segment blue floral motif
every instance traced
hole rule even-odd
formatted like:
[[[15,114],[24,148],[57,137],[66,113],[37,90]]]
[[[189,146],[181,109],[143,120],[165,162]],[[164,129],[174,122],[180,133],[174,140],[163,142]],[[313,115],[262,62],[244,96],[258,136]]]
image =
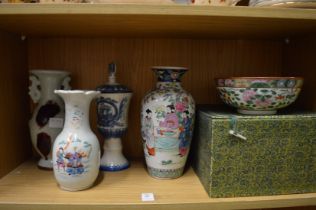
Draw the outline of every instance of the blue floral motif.
[[[97,87],[97,90],[101,92],[102,93],[131,93],[132,91],[127,87],[123,85],[115,84],[108,84],[101,86]]]
[[[171,69],[165,68],[158,68],[153,67],[153,69],[155,72],[157,76],[159,82],[180,82],[181,78],[187,70],[186,68],[169,68]]]
[[[119,126],[124,126],[118,121],[121,119],[123,111],[124,111],[124,107],[128,101],[127,97],[126,99],[125,97],[118,105],[118,101],[108,98],[100,97],[97,101],[99,111],[98,120],[98,124],[102,126],[110,127]]]

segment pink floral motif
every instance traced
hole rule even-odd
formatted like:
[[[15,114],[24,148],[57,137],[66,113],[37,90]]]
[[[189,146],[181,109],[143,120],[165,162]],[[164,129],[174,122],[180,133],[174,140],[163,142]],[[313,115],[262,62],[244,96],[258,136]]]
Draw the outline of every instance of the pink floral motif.
[[[179,77],[177,72],[172,72],[170,76],[171,76],[172,79],[177,79]]]
[[[217,83],[218,81],[218,86],[223,87],[225,86],[225,80],[223,79],[218,79]]]
[[[253,80],[252,82],[251,80],[251,84],[256,83],[267,83],[270,81],[266,80]]]
[[[161,127],[163,127],[171,129],[177,129],[179,127],[179,123],[177,115],[174,113],[171,113],[167,114],[164,120],[165,121],[160,122],[159,125]]]
[[[242,97],[244,101],[248,101],[251,100],[252,97],[256,95],[256,92],[252,90],[245,90],[242,95]]]
[[[258,107],[266,107],[270,105],[271,105],[272,101],[273,100],[267,99],[263,100],[265,101],[260,100],[256,100],[255,103]]]
[[[234,81],[230,79],[226,79],[225,82],[225,86],[228,87],[233,87],[234,85]]]
[[[183,112],[185,109],[185,104],[181,102],[178,102],[175,107],[176,107],[176,110],[180,112]]]

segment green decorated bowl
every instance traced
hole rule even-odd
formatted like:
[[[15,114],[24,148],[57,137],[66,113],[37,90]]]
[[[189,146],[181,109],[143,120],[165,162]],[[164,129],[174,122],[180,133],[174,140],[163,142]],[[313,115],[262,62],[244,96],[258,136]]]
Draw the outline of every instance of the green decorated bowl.
[[[293,103],[297,98],[302,88],[245,88],[223,87],[217,87],[221,98],[223,102],[229,105],[237,108],[239,113],[246,114],[262,115],[267,114],[275,114],[277,109],[283,108]]]

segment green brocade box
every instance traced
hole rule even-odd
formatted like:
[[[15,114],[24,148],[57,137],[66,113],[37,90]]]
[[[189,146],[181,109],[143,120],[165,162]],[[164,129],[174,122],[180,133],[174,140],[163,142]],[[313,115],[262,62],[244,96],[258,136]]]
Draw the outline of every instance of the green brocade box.
[[[316,113],[307,114],[282,114],[266,116],[258,116],[240,115],[233,111],[218,111],[218,109],[204,107],[199,109],[197,119],[195,131],[195,137],[192,143],[192,165],[200,180],[210,197],[226,197],[249,196],[271,195],[316,192]]]

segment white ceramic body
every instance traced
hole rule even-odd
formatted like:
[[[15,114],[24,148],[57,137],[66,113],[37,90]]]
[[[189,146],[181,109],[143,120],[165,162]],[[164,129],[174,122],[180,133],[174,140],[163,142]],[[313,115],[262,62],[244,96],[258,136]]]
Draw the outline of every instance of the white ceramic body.
[[[231,106],[236,107],[238,112],[244,114],[262,115],[271,114],[275,114],[277,111],[277,109],[280,109],[290,105],[296,100],[301,90],[300,88],[243,88],[221,87],[217,87],[221,98],[223,102]]]
[[[79,90],[69,91],[57,90],[54,92],[62,97],[65,102],[66,114],[64,127],[62,131],[55,140],[53,151],[54,175],[60,187],[65,190],[72,191],[84,190],[92,186],[98,176],[100,161],[100,151],[99,142],[96,136],[91,130],[89,122],[89,109],[91,100],[100,92],[96,91],[83,91]]]
[[[29,124],[31,139],[33,146],[37,152],[41,157],[38,163],[39,168],[48,169],[52,169],[53,166],[52,161],[52,146],[57,135],[61,132],[64,123],[61,123],[61,126],[50,126],[49,122],[50,118],[57,118],[63,121],[65,113],[64,110],[64,104],[61,98],[53,92],[56,89],[60,89],[64,85],[68,88],[70,88],[68,84],[66,85],[64,84],[69,82],[70,78],[68,77],[69,73],[64,71],[33,70],[31,71],[30,80],[33,82],[29,88],[29,93],[34,102],[38,103],[35,109],[32,114]],[[37,87],[40,86],[40,89]]]
[[[122,145],[121,138],[125,133],[128,127],[128,113],[130,101],[132,94],[131,92],[129,93],[104,93],[100,94],[97,100],[98,118],[98,128],[101,133],[105,138],[103,146],[104,152],[101,159],[100,169],[106,171],[118,171],[123,170],[129,167],[129,162],[124,156],[122,152]]]
[[[141,113],[141,123],[144,151],[148,171],[151,176],[161,179],[169,179],[176,178],[182,175],[189,151],[192,136],[195,111],[195,103],[191,95],[181,88],[180,82],[157,82],[157,89],[148,93],[143,99]]]

